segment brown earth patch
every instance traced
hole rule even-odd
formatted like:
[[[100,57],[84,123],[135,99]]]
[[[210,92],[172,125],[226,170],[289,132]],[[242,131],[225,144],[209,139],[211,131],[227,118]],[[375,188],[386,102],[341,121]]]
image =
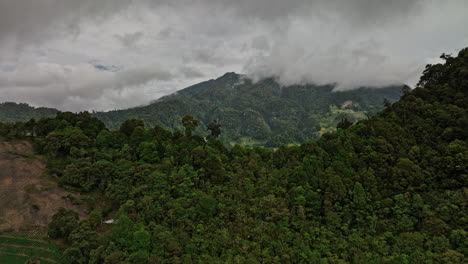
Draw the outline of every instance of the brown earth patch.
[[[33,145],[27,141],[18,141],[6,142],[0,141],[0,232],[13,231],[30,231],[45,230],[52,217],[58,210],[61,207],[72,209],[84,216],[84,208],[74,205],[68,200],[63,198],[69,195],[78,195],[57,187],[56,182],[44,176],[45,168],[45,160],[41,157],[34,156]]]

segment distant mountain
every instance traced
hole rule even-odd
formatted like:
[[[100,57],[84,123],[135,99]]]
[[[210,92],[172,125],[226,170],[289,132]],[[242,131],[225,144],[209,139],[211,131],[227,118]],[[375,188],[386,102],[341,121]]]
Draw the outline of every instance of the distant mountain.
[[[339,121],[345,118],[352,122],[382,110],[384,99],[395,103],[401,96],[402,86],[395,86],[384,88],[363,88],[347,91],[334,92],[332,85],[319,86],[315,85],[295,85],[283,87],[272,78],[254,82],[236,73],[227,73],[220,78],[200,83],[159,99],[149,105],[122,110],[95,113],[95,116],[102,120],[108,128],[117,129],[123,121],[132,118],[140,118],[149,126],[160,125],[172,129],[181,129],[181,119],[184,115],[189,114],[202,121],[204,127],[214,120],[218,120],[222,126],[222,138],[225,142],[238,143],[245,145],[264,145],[272,147],[283,144],[298,143],[317,138],[325,132],[334,130]]]
[[[392,103],[398,100],[401,95],[402,86],[394,86],[383,88],[360,88],[356,90],[333,92],[334,85],[302,85],[282,86],[272,78],[265,79],[258,82],[253,81],[235,73],[227,73],[218,79],[206,81],[189,87],[167,96],[160,98],[149,105],[121,110],[93,113],[111,129],[117,129],[126,119],[137,118],[144,120],[147,126],[160,125],[170,129],[182,129],[181,118],[188,113],[203,122],[198,133],[206,133],[204,127],[214,120],[218,120],[222,127],[221,139],[228,143],[238,143],[244,145],[259,145],[274,147],[284,144],[301,143],[311,139],[316,139],[323,133],[333,131],[341,120],[345,118],[352,122],[382,110],[384,99]],[[0,102],[0,122],[16,122],[55,116],[58,111],[57,109],[41,107],[37,108],[24,103]]]
[[[18,255],[33,260],[33,254],[50,263],[360,263],[443,263],[458,264],[467,263],[468,243],[468,47],[456,57],[442,54],[443,63],[426,66],[417,87],[411,91],[406,91],[398,102],[386,105],[384,110],[351,126],[342,121],[337,132],[324,134],[320,139],[291,147],[284,146],[276,150],[236,146],[229,149],[214,137],[204,138],[190,134],[193,120],[186,119],[186,133],[171,132],[160,128],[143,128],[140,122],[127,121],[120,131],[108,132],[102,123],[88,113],[62,113],[34,124],[0,124],[0,136],[14,141],[0,140],[0,263],[27,263],[32,261],[1,261]],[[277,111],[268,115],[258,112],[272,95],[278,92],[267,82],[260,90],[249,85],[219,88],[236,90],[232,98],[258,100],[256,105],[248,101],[231,111],[257,112],[260,117],[272,115],[283,117]],[[214,96],[208,85],[181,92],[175,97],[184,99],[185,93],[190,93],[191,100]],[[356,104],[356,98],[338,98],[333,111]],[[285,109],[315,109],[315,99],[299,107],[289,106]],[[52,242],[64,248],[62,252],[42,250]],[[47,243],[38,243],[36,235],[28,239],[27,234],[41,234],[44,238],[47,231]],[[278,100],[285,100],[288,94],[282,89]],[[170,105],[171,96],[160,101]],[[36,152],[32,153],[32,145],[28,140],[33,140]],[[263,97],[250,94],[265,92]],[[216,102],[230,101],[220,97]],[[251,122],[246,113],[245,122]]]
[[[51,117],[55,116],[58,111],[57,109],[42,107],[34,107],[24,103],[5,102],[0,104],[0,122],[16,122],[27,121],[33,118],[37,120],[46,117]]]

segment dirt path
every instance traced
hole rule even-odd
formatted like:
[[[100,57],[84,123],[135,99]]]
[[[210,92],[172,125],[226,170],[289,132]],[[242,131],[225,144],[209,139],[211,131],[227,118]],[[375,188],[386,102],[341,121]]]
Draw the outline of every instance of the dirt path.
[[[0,232],[7,231],[20,231],[45,230],[52,217],[58,210],[61,207],[73,209],[79,212],[83,212],[82,208],[72,205],[70,202],[63,198],[71,193],[61,188],[57,187],[55,182],[43,176],[45,169],[45,162],[43,158],[34,156],[33,148],[31,143],[27,141],[21,141],[5,142],[0,141]]]

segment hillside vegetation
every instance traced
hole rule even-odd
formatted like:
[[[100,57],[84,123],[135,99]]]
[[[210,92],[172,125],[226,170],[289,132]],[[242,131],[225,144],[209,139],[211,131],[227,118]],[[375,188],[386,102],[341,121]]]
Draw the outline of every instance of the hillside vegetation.
[[[334,92],[332,85],[325,86],[305,85],[288,86],[284,87],[271,78],[254,83],[242,76],[234,73],[227,73],[222,77],[192,86],[160,99],[146,106],[114,111],[92,113],[98,118],[110,129],[118,129],[125,120],[133,118],[142,119],[147,126],[159,125],[171,130],[183,130],[182,117],[189,114],[201,121],[201,125],[195,133],[206,136],[206,127],[215,120],[222,124],[222,134],[220,139],[227,144],[239,144],[249,146],[258,146],[277,147],[284,144],[295,144],[318,138],[324,133],[334,131],[337,124],[343,119],[355,122],[383,109],[384,101],[393,102],[399,99],[403,86],[380,88],[362,88],[349,91]],[[8,102],[0,104],[0,122],[25,122],[32,119],[38,120],[42,118],[55,116],[59,111],[51,108],[36,108],[23,103],[15,103]]]
[[[283,144],[302,143],[308,140],[317,138],[325,132],[332,131],[340,120],[345,118],[352,122],[364,118],[366,114],[374,114],[383,109],[384,100],[391,102],[398,100],[401,94],[402,86],[382,88],[363,88],[349,91],[333,92],[334,86],[330,85],[325,86],[305,85],[283,86],[271,78],[255,82],[235,73],[226,73],[222,77],[195,85],[168,96],[164,97],[149,105],[130,109],[96,113],[95,116],[104,122],[108,128],[117,129],[126,120],[132,118],[142,119],[147,126],[160,125],[171,130],[183,128],[181,121],[183,116],[189,114],[202,122],[198,134],[204,134],[204,130],[213,120],[217,120],[222,126],[222,141],[228,143],[238,143],[246,145],[259,145],[271,147],[277,147]]]
[[[28,121],[31,119],[36,119],[36,120],[47,117],[51,117],[55,116],[58,111],[57,109],[41,107],[34,107],[24,103],[5,102],[0,104],[0,122],[23,122]]]
[[[96,206],[86,220],[80,220],[76,212],[63,209],[56,214],[49,226],[49,237],[66,240],[68,248],[64,253],[64,263],[359,263],[465,263],[468,250],[467,224],[468,128],[468,49],[464,49],[455,58],[443,54],[446,64],[428,65],[417,88],[406,92],[398,102],[386,105],[384,110],[371,118],[352,124],[345,121],[339,123],[337,132],[323,134],[320,139],[297,146],[283,146],[276,150],[235,146],[227,149],[218,139],[220,131],[218,124],[209,125],[210,135],[205,138],[193,133],[200,123],[190,115],[183,118],[183,131],[171,132],[159,126],[146,126],[139,120],[127,120],[118,130],[110,131],[97,119],[88,114],[63,113],[31,125],[5,124],[0,126],[0,135],[7,137],[33,137],[38,152],[48,156],[48,169],[58,177],[61,186],[81,192],[108,206]],[[102,220],[114,219],[114,224],[102,224]]]

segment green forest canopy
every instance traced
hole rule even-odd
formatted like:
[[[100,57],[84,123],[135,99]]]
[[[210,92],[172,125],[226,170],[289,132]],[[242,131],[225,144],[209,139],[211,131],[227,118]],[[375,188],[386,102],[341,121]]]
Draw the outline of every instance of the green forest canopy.
[[[183,116],[188,114],[201,121],[197,134],[206,135],[205,129],[213,120],[217,120],[222,126],[221,140],[226,143],[237,143],[245,145],[253,145],[275,147],[286,144],[300,143],[319,138],[322,133],[333,130],[341,119],[345,118],[353,122],[365,118],[367,114],[374,114],[382,110],[384,100],[391,102],[397,101],[401,95],[402,86],[396,86],[381,88],[363,88],[346,91],[333,91],[335,85],[297,85],[283,86],[273,79],[269,78],[255,82],[241,75],[233,73],[227,73],[220,78],[200,83],[159,99],[149,105],[122,110],[95,113],[95,116],[104,122],[108,128],[117,129],[126,120],[133,118],[142,119],[147,126],[160,125],[171,130],[183,129],[181,120]]]
[[[5,102],[0,104],[0,122],[20,122],[27,121],[33,118],[38,119],[55,116],[59,111],[55,109],[51,108],[39,107],[34,107],[24,103]]]
[[[397,101],[401,94],[402,86],[397,86],[382,88],[363,88],[347,91],[334,92],[334,85],[317,86],[313,85],[300,85],[282,86],[272,78],[265,79],[258,82],[253,82],[241,75],[233,73],[228,73],[217,79],[200,83],[159,99],[149,105],[121,110],[105,112],[93,112],[94,116],[99,118],[110,129],[118,129],[124,121],[134,118],[142,119],[146,126],[160,125],[171,130],[183,129],[182,118],[186,115],[190,115],[201,122],[194,134],[207,135],[206,128],[214,119],[222,125],[221,141],[228,144],[238,143],[242,145],[276,147],[286,144],[296,144],[319,138],[321,134],[333,131],[340,120],[345,119],[354,122],[376,113],[383,109],[385,100],[390,103]],[[26,104],[2,103],[0,107],[0,122],[16,122],[55,116],[59,110],[47,108],[35,108]]]
[[[54,118],[48,118],[35,122],[0,125],[0,134],[7,138],[31,138],[37,146],[37,151],[48,158],[48,171],[58,176],[61,186],[86,194],[91,212],[86,220],[80,220],[75,212],[63,209],[57,213],[49,227],[50,238],[65,239],[69,247],[64,253],[67,263],[382,263],[463,263],[468,252],[467,223],[468,107],[468,47],[454,57],[443,55],[446,63],[427,66],[416,89],[406,92],[398,102],[387,105],[383,111],[372,117],[353,124],[341,124],[337,132],[325,134],[318,140],[291,147],[283,146],[276,150],[235,146],[227,149],[218,139],[216,124],[211,127],[211,136],[204,137],[190,133],[200,124],[192,117],[186,116],[183,131],[169,131],[160,126],[148,127],[141,120],[129,119],[118,130],[110,131],[97,119],[89,114],[60,113]],[[117,219],[114,225],[101,224],[106,219]]]

